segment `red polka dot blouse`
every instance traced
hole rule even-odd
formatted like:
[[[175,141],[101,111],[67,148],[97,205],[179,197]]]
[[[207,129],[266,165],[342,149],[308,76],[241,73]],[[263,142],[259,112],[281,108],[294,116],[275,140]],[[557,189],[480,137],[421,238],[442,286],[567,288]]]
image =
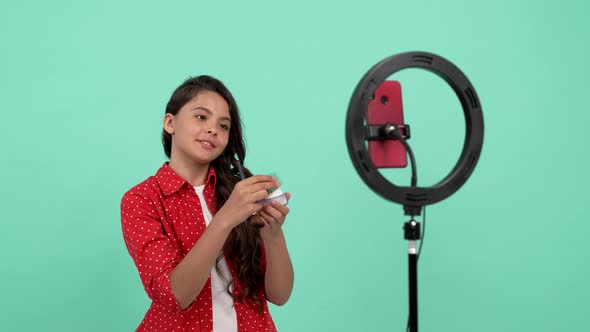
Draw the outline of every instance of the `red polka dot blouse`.
[[[165,162],[153,177],[151,176],[125,193],[121,202],[121,220],[123,235],[127,248],[137,268],[145,290],[152,302],[143,320],[136,331],[156,332],[177,331],[213,332],[211,281],[209,277],[201,292],[188,308],[181,310],[171,290],[170,273],[195,244],[206,229],[200,202],[193,186],[172,170]],[[239,332],[276,331],[263,290],[259,290],[257,294],[264,306],[262,311],[249,297],[242,303],[234,301]],[[215,171],[211,166],[203,193],[210,211],[215,211],[213,204],[216,181]],[[238,294],[244,289],[239,280],[234,280],[233,289],[234,294]],[[232,278],[236,274],[230,261],[226,259]],[[265,257],[263,248],[262,267],[265,270]]]

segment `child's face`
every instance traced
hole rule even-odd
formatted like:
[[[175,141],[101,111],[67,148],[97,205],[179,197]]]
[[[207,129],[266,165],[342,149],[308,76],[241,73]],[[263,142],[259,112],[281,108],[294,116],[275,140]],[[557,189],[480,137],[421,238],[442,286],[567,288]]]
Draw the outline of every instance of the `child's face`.
[[[229,133],[231,125],[231,121],[229,111],[229,106],[225,99],[215,92],[207,91],[202,91],[194,98],[182,107],[176,115],[166,114],[164,120],[164,129],[172,135],[172,158],[176,154],[181,154],[177,157],[186,158],[190,161],[202,164],[208,164],[219,156],[224,150],[228,143]]]

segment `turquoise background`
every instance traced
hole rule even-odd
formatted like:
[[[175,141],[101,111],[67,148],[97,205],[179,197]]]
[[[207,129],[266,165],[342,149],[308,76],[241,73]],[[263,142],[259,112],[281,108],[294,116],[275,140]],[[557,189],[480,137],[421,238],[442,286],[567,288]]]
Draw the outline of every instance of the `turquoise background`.
[[[286,306],[270,308],[280,331],[404,331],[407,315],[407,246],[401,227],[406,220],[401,207],[374,194],[358,177],[347,154],[344,125],[349,99],[358,81],[371,66],[390,55],[413,50],[433,52],[452,61],[469,77],[481,100],[486,128],[482,157],[470,179],[455,195],[428,208],[425,241],[419,265],[420,327],[422,331],[585,331],[590,305],[590,251],[586,242],[590,228],[587,129],[589,120],[588,101],[590,5],[583,1],[309,1],[219,1],[98,1],[4,1],[0,6],[0,107],[3,119],[0,142],[3,155],[1,164],[0,331],[133,331],[150,305],[122,239],[118,206],[124,191],[156,172],[165,159],[159,139],[164,106],[175,87],[190,75],[211,74],[223,80],[234,94],[242,110],[248,149],[247,166],[257,173],[275,172],[293,195],[285,230],[296,273],[294,293]],[[412,145],[417,157],[419,185],[433,185],[450,170],[458,158],[465,128],[458,102],[441,79],[425,71],[407,70],[395,76],[402,81],[406,119],[412,126]],[[409,183],[408,170],[383,172],[397,183]]]

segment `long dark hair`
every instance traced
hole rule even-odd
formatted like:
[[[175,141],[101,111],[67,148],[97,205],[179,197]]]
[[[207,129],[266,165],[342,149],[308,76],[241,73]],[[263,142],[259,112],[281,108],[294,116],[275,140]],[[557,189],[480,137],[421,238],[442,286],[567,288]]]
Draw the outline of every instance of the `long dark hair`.
[[[194,98],[202,91],[210,91],[219,94],[228,103],[231,122],[228,143],[222,154],[211,163],[216,172],[215,210],[219,210],[228,199],[236,183],[241,180],[233,164],[236,155],[243,164],[246,155],[244,141],[242,135],[242,126],[237,103],[232,95],[222,82],[210,76],[204,75],[187,79],[174,91],[166,107],[165,113],[176,115],[183,106]],[[238,278],[243,285],[243,290],[235,299],[242,302],[246,296],[262,307],[262,301],[256,294],[258,290],[263,289],[263,272],[261,268],[262,240],[258,229],[249,222],[244,222],[232,229],[224,246],[223,253],[229,258]],[[172,136],[163,129],[162,134],[162,143],[166,154],[170,159],[172,147]],[[252,176],[252,173],[244,167],[246,177]],[[222,257],[217,258],[217,264]]]

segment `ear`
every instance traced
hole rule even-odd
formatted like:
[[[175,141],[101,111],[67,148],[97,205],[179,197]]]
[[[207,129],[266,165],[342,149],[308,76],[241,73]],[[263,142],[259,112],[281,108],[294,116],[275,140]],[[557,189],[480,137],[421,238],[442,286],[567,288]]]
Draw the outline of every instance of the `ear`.
[[[174,134],[174,129],[175,117],[174,115],[170,113],[166,113],[163,120],[163,129],[168,133],[172,135]]]

